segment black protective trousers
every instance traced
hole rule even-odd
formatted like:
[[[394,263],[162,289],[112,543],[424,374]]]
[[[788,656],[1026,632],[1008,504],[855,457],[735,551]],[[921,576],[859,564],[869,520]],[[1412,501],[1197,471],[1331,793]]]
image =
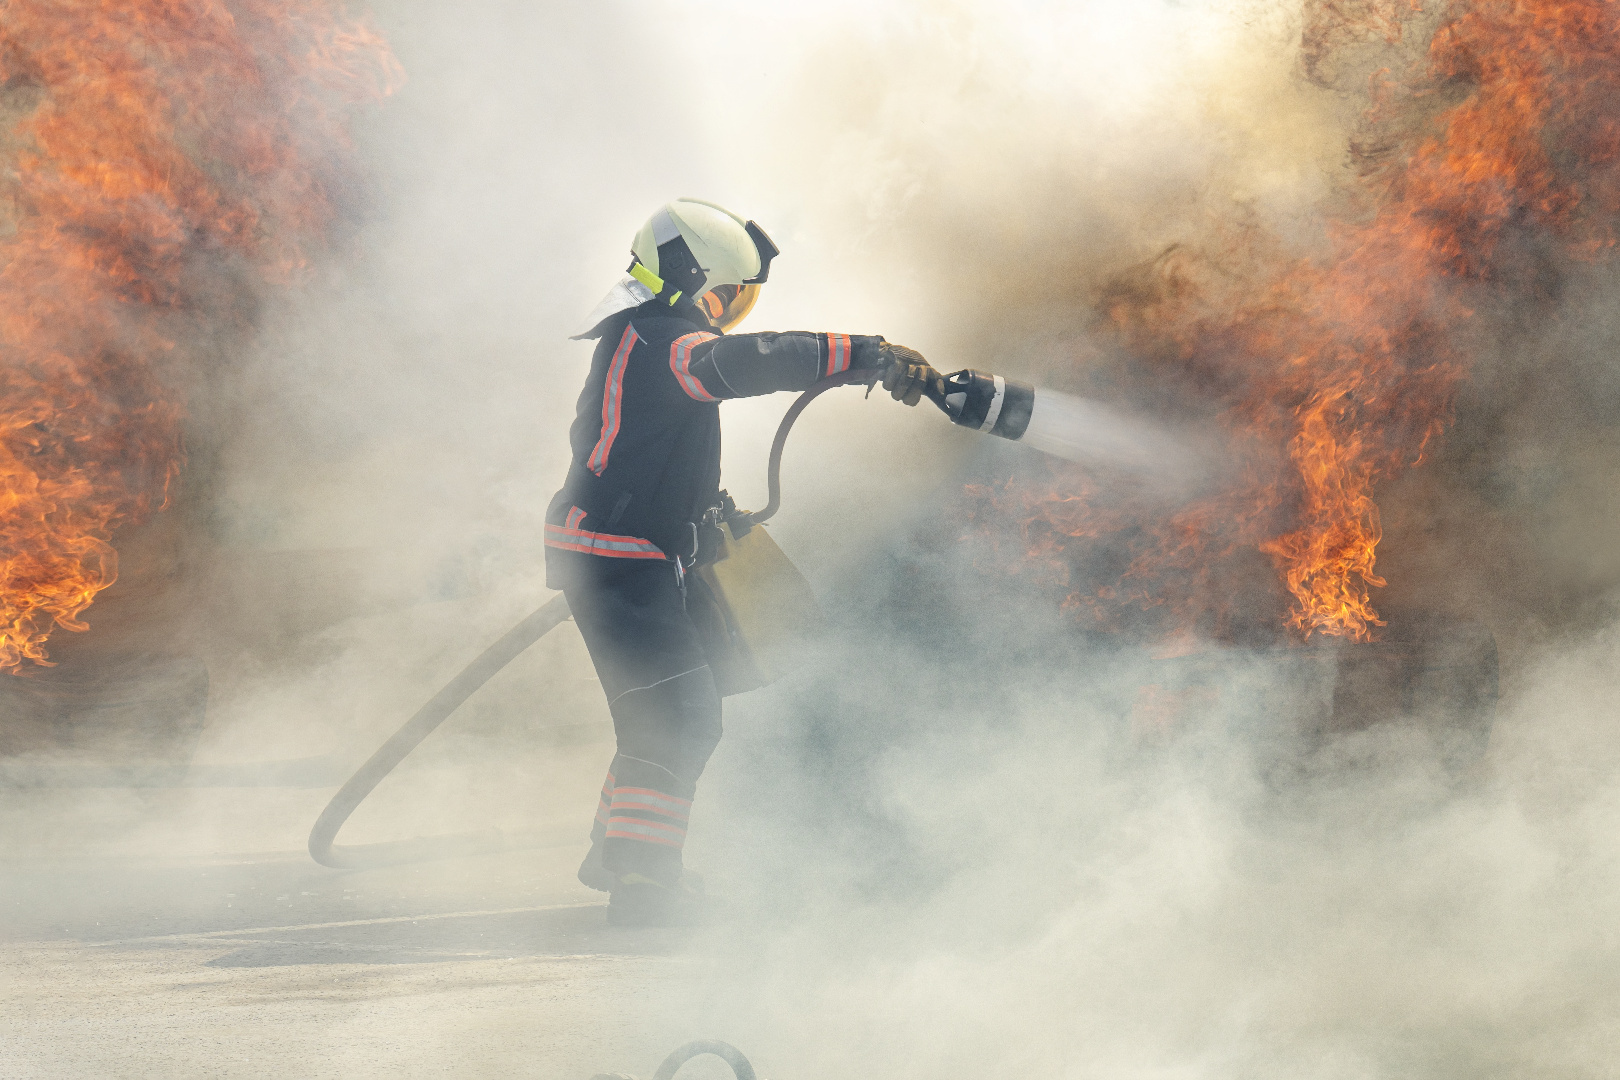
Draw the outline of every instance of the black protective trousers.
[[[591,839],[602,845],[603,865],[616,874],[638,873],[673,886],[680,878],[689,815],[698,780],[722,734],[721,701],[702,637],[687,611],[687,591],[705,587],[688,573],[684,589],[671,561],[585,557],[591,568],[564,591],[607,697],[618,746],[599,801]]]

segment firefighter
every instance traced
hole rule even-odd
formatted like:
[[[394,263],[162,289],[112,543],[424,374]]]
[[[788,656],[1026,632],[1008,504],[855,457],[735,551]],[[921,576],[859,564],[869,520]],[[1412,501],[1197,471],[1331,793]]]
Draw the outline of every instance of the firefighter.
[[[660,208],[635,235],[629,272],[597,306],[580,338],[598,342],[570,431],[573,458],[566,480],[548,509],[544,525],[548,586],[564,591],[609,702],[618,747],[601,794],[580,881],[609,895],[608,920],[621,926],[688,922],[701,911],[701,889],[682,866],[682,850],[697,782],[721,735],[721,700],[703,636],[687,613],[688,591],[701,586],[690,570],[704,562],[707,534],[721,510],[735,512],[720,488],[720,401],[802,388],[848,369],[879,372],[891,396],[911,406],[942,377],[917,353],[873,336],[806,332],[729,334],[753,307],[778,250],[760,227],[712,203],[681,198]]]

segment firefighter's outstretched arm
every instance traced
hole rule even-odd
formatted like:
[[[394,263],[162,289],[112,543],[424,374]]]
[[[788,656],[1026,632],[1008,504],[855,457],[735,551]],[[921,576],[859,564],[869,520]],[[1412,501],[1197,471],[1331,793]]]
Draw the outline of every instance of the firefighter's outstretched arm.
[[[742,334],[722,337],[703,336],[704,340],[687,344],[689,357],[672,356],[672,366],[685,369],[711,397],[722,399],[756,396],[786,390],[803,390],[823,379],[848,371],[870,371],[896,399],[915,406],[929,386],[942,383],[942,378],[917,351],[891,344],[878,336],[799,332]]]

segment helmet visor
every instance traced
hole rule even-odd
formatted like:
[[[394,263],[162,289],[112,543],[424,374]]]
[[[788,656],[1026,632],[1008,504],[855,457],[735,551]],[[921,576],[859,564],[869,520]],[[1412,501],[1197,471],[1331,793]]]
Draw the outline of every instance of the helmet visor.
[[[752,309],[759,296],[761,284],[727,284],[718,286],[704,294],[698,301],[698,305],[721,332],[728,332],[742,321]]]

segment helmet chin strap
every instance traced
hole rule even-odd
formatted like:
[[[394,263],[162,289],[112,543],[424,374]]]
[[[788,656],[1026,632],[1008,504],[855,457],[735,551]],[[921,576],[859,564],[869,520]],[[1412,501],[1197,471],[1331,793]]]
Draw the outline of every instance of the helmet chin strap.
[[[679,238],[660,247],[658,252],[660,265],[666,277],[654,273],[635,256],[627,270],[630,275],[654,292],[655,296],[672,306],[684,296],[699,297],[707,283],[707,275],[697,265],[684,239]]]
[[[628,269],[628,273],[654,293],[655,297],[661,297],[664,291],[665,283],[663,279],[649,269],[638,259],[633,259]],[[667,301],[672,305],[679,299],[681,292],[677,290]]]

